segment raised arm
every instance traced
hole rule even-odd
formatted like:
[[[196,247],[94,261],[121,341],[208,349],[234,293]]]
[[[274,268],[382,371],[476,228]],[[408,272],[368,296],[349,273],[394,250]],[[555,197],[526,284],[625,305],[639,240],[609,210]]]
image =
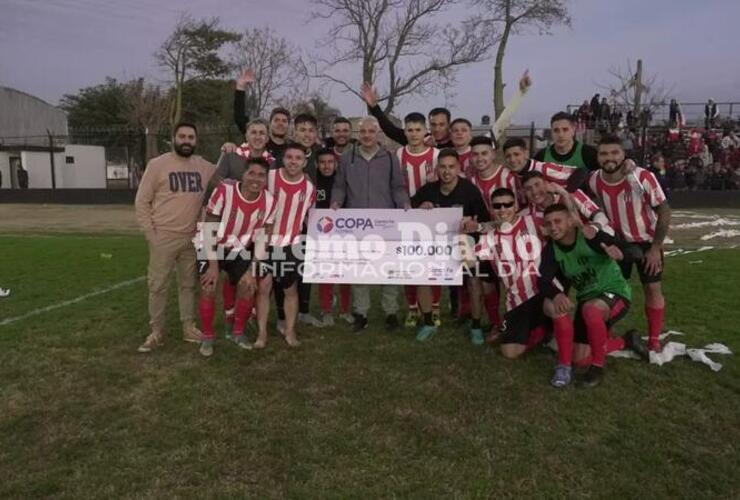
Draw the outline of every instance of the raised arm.
[[[379,107],[377,93],[372,84],[367,82],[362,85],[361,94],[368,107],[370,114],[377,119],[382,130],[387,137],[396,142],[402,145],[406,145],[407,141],[404,130],[393,123]]]
[[[497,142],[502,137],[507,127],[509,126],[514,115],[532,84],[532,81],[527,69],[519,81],[518,91],[510,101],[506,104],[505,108],[494,124],[491,130],[492,136]]]
[[[245,68],[236,79],[236,87],[234,95],[234,103],[233,107],[234,119],[236,125],[243,135],[246,131],[246,126],[250,118],[246,114],[246,96],[245,92],[247,87],[255,81],[255,76],[253,71],[249,68]]]

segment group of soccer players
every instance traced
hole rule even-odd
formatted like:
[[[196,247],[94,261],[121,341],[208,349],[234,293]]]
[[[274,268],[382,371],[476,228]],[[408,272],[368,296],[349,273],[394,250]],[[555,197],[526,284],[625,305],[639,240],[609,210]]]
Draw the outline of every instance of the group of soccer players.
[[[495,135],[502,125],[498,121],[491,135],[472,137],[472,125],[464,117],[452,120],[448,109],[436,108],[429,113],[430,131],[423,113],[409,113],[399,129],[380,112],[371,85],[365,85],[361,94],[387,135],[403,145],[396,152],[412,208],[463,207],[460,229],[475,244],[466,256],[464,287],[450,289],[450,300],[459,316],[470,316],[470,340],[473,344],[498,343],[504,357],[515,359],[553,336],[558,346],[558,361],[551,382],[556,388],[571,384],[574,366],[586,368],[578,383],[595,387],[603,379],[606,353],[628,347],[647,360],[650,350],[659,352],[665,305],[661,289],[663,258],[662,246],[670,223],[670,210],[656,177],[627,159],[619,138],[602,136],[597,149],[575,140],[573,118],[560,112],[551,119],[554,143],[532,158],[525,140],[513,137],[500,146]],[[345,117],[334,120],[331,148],[319,144],[316,118],[306,113],[293,117],[294,141],[288,140],[289,111],[276,107],[268,122],[258,118],[242,124],[246,139],[242,145],[226,144],[211,183],[213,189],[196,242],[201,285],[199,308],[203,333],[200,351],[205,357],[213,354],[216,292],[221,270],[226,276],[222,288],[227,336],[242,349],[262,348],[267,344],[269,307],[274,294],[278,312],[278,329],[290,346],[299,346],[296,329],[299,321],[315,326],[332,326],[334,301],[339,302],[342,319],[357,323],[350,313],[350,287],[342,284],[336,301],[332,285],[319,286],[320,319],[309,313],[310,285],[302,282],[300,244],[310,208],[329,208],[333,180],[342,156],[351,146],[351,124]],[[442,291],[439,287],[406,286],[407,327],[417,326],[417,339],[422,342],[433,336],[441,325],[439,306]],[[646,346],[635,329],[618,336],[611,329],[629,311],[632,295],[628,279],[634,265],[643,284],[649,341]],[[256,311],[257,337],[252,344],[244,337],[245,324]],[[250,77],[244,72],[237,83],[235,109],[239,109]],[[492,329],[485,336],[480,323],[484,309]],[[527,91],[529,81],[520,82],[520,95]],[[499,316],[501,294],[505,313]]]

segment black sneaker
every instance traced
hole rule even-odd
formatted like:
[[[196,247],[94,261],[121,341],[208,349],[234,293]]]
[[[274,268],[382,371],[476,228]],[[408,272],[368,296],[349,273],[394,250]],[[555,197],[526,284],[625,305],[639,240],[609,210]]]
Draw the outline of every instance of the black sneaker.
[[[579,384],[581,387],[592,388],[598,386],[602,382],[604,375],[604,368],[599,366],[591,365],[581,379]]]
[[[352,331],[355,333],[361,333],[368,325],[368,320],[366,316],[359,314],[355,313],[353,314],[354,320]]]
[[[644,361],[649,362],[649,351],[645,343],[636,329],[631,329],[625,333],[623,337],[626,347],[634,352]]]
[[[397,316],[394,314],[389,314],[386,318],[385,323],[385,327],[389,330],[393,330],[397,329],[400,325]]]

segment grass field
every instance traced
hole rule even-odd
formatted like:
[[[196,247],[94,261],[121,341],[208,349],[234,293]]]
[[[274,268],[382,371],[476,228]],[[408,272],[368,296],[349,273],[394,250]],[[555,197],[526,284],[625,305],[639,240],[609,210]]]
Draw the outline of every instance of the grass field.
[[[553,390],[548,384],[555,357],[544,348],[518,361],[506,361],[490,347],[472,347],[448,318],[440,334],[427,344],[416,343],[411,332],[387,333],[376,316],[364,336],[351,335],[346,327],[300,330],[303,346],[291,350],[275,335],[264,352],[242,352],[220,340],[212,359],[201,359],[195,346],[179,341],[174,289],[169,313],[170,339],[164,348],[146,356],[135,351],[147,332],[146,288],[143,280],[36,315],[33,311],[143,276],[147,258],[143,237],[92,224],[54,233],[38,228],[24,234],[0,224],[0,287],[13,289],[0,305],[0,497],[135,498],[189,497],[318,498],[354,497],[481,498],[508,497],[689,498],[737,498],[740,494],[740,371],[736,355],[714,357],[725,366],[719,373],[683,358],[661,367],[610,358],[606,384],[594,390]],[[666,275],[667,327],[687,333],[681,340],[694,347],[720,341],[738,353],[740,250],[717,248],[668,259]],[[632,312],[620,327],[645,328],[639,291]],[[695,240],[693,233],[684,241],[672,236],[685,248]]]

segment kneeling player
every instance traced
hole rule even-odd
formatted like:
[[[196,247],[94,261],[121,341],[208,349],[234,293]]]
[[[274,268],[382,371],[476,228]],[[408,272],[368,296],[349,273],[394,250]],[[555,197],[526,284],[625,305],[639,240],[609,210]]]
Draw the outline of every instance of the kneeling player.
[[[567,207],[562,204],[552,204],[545,211],[545,227],[552,239],[545,248],[542,265],[541,287],[544,294],[552,300],[551,307],[556,320],[566,315],[572,306],[566,294],[551,286],[553,276],[558,273],[575,288],[577,302],[574,323],[574,340],[576,344],[576,364],[590,363],[590,367],[581,381],[582,385],[590,387],[598,385],[602,380],[607,352],[623,349],[625,345],[647,359],[647,350],[636,331],[631,329],[623,338],[609,339],[609,330],[615,323],[626,315],[631,302],[631,288],[624,278],[616,261],[623,257],[613,237],[590,226],[580,228]],[[559,362],[552,384],[558,388],[567,385],[571,378],[570,356],[572,347],[567,338],[558,337]]]
[[[541,252],[544,243],[539,221],[530,215],[517,216],[517,206],[514,192],[507,188],[498,188],[491,194],[491,206],[495,229],[482,236],[479,254],[479,260],[490,260],[502,285],[506,288],[505,312],[502,331],[500,337],[502,354],[509,359],[517,358],[541,342],[546,335],[546,318],[543,312],[543,297],[539,294],[538,281]]]
[[[198,270],[201,277],[201,297],[199,301],[199,308],[204,338],[199,352],[206,357],[212,355],[215,335],[213,325],[215,313],[215,290],[220,270],[225,271],[231,284],[238,289],[232,333],[232,339],[240,348],[251,349],[250,345],[243,335],[244,327],[254,304],[254,294],[258,287],[257,274],[257,263],[254,258],[255,238],[265,225],[271,223],[275,207],[275,200],[265,189],[269,164],[262,158],[250,158],[240,182],[236,183],[223,182],[216,187],[209,200],[205,222],[195,243],[207,243],[199,251]],[[206,241],[213,225],[217,225],[215,232],[217,239],[215,251]]]

